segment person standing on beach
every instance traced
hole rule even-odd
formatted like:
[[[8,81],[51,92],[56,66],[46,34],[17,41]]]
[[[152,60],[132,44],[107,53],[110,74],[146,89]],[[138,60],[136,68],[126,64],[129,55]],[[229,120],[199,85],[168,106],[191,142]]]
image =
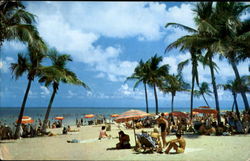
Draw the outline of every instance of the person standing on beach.
[[[162,143],[164,149],[166,146],[166,138],[168,126],[168,122],[164,117],[164,113],[161,113],[161,114],[156,120],[158,124],[161,129],[161,134],[163,145]]]

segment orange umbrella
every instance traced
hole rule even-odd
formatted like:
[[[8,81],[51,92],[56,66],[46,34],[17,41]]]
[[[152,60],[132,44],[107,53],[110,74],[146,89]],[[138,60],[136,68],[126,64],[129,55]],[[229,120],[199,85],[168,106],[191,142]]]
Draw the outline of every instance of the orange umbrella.
[[[55,117],[56,120],[63,120],[65,118],[63,117]]]
[[[196,112],[208,114],[217,114],[217,110],[211,109],[201,109],[197,108],[199,109],[193,109],[193,112]]]
[[[165,111],[164,116],[168,116],[169,114],[170,113],[166,112]]]
[[[86,118],[92,118],[96,116],[93,114],[87,114],[83,117]]]
[[[183,112],[178,111],[174,111],[169,114],[172,114],[173,116],[182,117],[186,117],[184,118],[188,117],[188,114],[186,114]]]
[[[207,106],[201,106],[198,108],[206,108],[206,109],[211,107]]]
[[[119,117],[121,115],[115,114],[113,114],[109,117]]]
[[[28,116],[23,116],[21,122],[23,124],[29,123],[33,123],[35,121],[33,120],[32,119],[32,118]],[[16,120],[16,124],[18,121],[19,120]]]
[[[135,143],[136,143],[135,129],[134,124],[134,120],[135,120],[146,117],[147,116],[151,116],[151,114],[145,112],[140,110],[130,110],[128,111],[123,113],[118,117],[114,120],[117,122],[124,122],[131,121],[132,119],[134,133]]]

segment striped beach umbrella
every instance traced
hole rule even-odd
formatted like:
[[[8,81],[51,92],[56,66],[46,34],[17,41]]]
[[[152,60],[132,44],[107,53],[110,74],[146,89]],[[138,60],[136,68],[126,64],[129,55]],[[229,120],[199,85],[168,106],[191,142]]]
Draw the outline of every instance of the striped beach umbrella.
[[[32,118],[28,116],[23,116],[21,122],[22,124],[33,123],[35,121],[33,120],[32,119]],[[18,121],[19,120],[16,120],[16,124]]]
[[[86,118],[92,118],[96,116],[93,114],[87,114],[83,117]]]
[[[178,111],[174,111],[169,114],[177,117],[182,117],[187,118],[188,116],[188,114],[186,114],[183,112]]]
[[[207,109],[211,107],[207,106],[201,106],[198,108],[203,108]]]
[[[131,110],[127,111],[123,113],[118,117],[114,120],[119,123],[122,122],[127,122],[132,120],[133,128],[134,132],[135,144],[136,142],[135,129],[134,124],[134,120],[135,120],[149,116],[151,116],[151,114],[145,112],[140,110]]]

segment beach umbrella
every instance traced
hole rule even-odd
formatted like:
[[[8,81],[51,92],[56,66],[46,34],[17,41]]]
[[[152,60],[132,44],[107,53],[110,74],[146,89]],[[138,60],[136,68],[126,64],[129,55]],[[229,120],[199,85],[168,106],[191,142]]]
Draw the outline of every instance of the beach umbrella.
[[[33,120],[32,119],[32,118],[28,116],[23,116],[21,122],[23,124],[29,123],[33,123],[35,121]],[[16,120],[16,124],[18,121],[19,120]]]
[[[117,117],[121,116],[117,114],[114,114],[110,115],[110,117]]]
[[[195,115],[199,114],[199,112],[196,112],[192,111],[192,114]]]
[[[63,117],[55,117],[56,120],[63,120],[65,118]]]
[[[217,110],[213,109],[206,109],[196,108],[198,109],[193,109],[193,112],[197,112],[205,114],[217,114]]]
[[[87,114],[83,117],[86,118],[92,118],[96,116],[93,114]]]
[[[169,114],[172,114],[174,116],[178,117],[182,117],[187,118],[188,116],[188,114],[186,114],[183,112],[178,111],[174,111]]]
[[[165,111],[164,116],[168,116],[169,114],[170,113],[166,112]]]
[[[117,123],[124,122],[132,121],[134,133],[135,142],[136,144],[136,137],[135,133],[134,120],[139,120],[137,119],[143,118],[149,116],[151,116],[151,114],[145,112],[140,110],[131,110],[127,111],[123,113],[118,117],[115,120]]]
[[[201,106],[198,108],[205,108],[206,109],[211,107],[208,106]]]

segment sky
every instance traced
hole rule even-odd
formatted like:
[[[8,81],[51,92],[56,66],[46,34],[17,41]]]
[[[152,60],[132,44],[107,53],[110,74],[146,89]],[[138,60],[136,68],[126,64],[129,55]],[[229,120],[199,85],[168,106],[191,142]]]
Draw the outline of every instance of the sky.
[[[164,28],[165,24],[171,22],[180,23],[195,28],[192,9],[195,2],[87,2],[83,2],[79,1],[71,2],[25,1],[24,4],[28,11],[36,15],[36,26],[41,36],[50,47],[55,47],[59,52],[71,55],[74,62],[69,62],[66,66],[70,69],[83,81],[90,87],[89,91],[80,86],[75,86],[61,83],[53,104],[54,107],[145,107],[145,100],[144,89],[142,85],[133,90],[134,81],[125,81],[127,77],[131,75],[140,60],[146,61],[156,54],[163,57],[161,65],[168,64],[171,66],[170,73],[176,73],[177,68],[177,64],[189,58],[189,51],[180,52],[176,49],[164,53],[165,48],[172,42],[187,33],[179,29],[173,28]],[[13,78],[9,69],[10,63],[16,62],[18,53],[26,53],[27,47],[22,43],[15,41],[5,41],[0,50],[0,107],[20,107],[28,83],[26,74],[17,80]],[[38,82],[37,78],[32,83],[27,102],[25,107],[46,107],[52,94],[52,87],[48,88]],[[230,80],[234,79],[234,73],[231,67],[226,60],[220,60],[217,55],[214,60],[220,69],[216,75],[216,80],[218,84],[223,84]],[[233,98],[230,92],[218,89],[220,107],[232,107]],[[190,103],[190,93],[177,92],[175,99],[175,107],[189,107]],[[159,107],[165,108],[170,108],[171,94],[164,94],[158,90],[159,103]],[[212,91],[209,67],[204,68],[199,64],[199,75],[201,83],[204,81],[209,83]],[[249,74],[248,67],[250,61],[246,61],[237,65],[241,76]],[[183,71],[184,81],[191,82],[191,67],[189,64]],[[155,107],[155,102],[152,88],[148,88],[149,102],[149,107]],[[194,98],[194,106],[206,105],[202,98]],[[206,96],[211,107],[215,106],[213,97]],[[243,107],[242,97],[239,94],[238,99],[239,106]],[[247,13],[241,16],[242,19],[250,18],[250,13]],[[246,94],[249,100],[250,95]],[[50,61],[45,60],[45,63]]]

